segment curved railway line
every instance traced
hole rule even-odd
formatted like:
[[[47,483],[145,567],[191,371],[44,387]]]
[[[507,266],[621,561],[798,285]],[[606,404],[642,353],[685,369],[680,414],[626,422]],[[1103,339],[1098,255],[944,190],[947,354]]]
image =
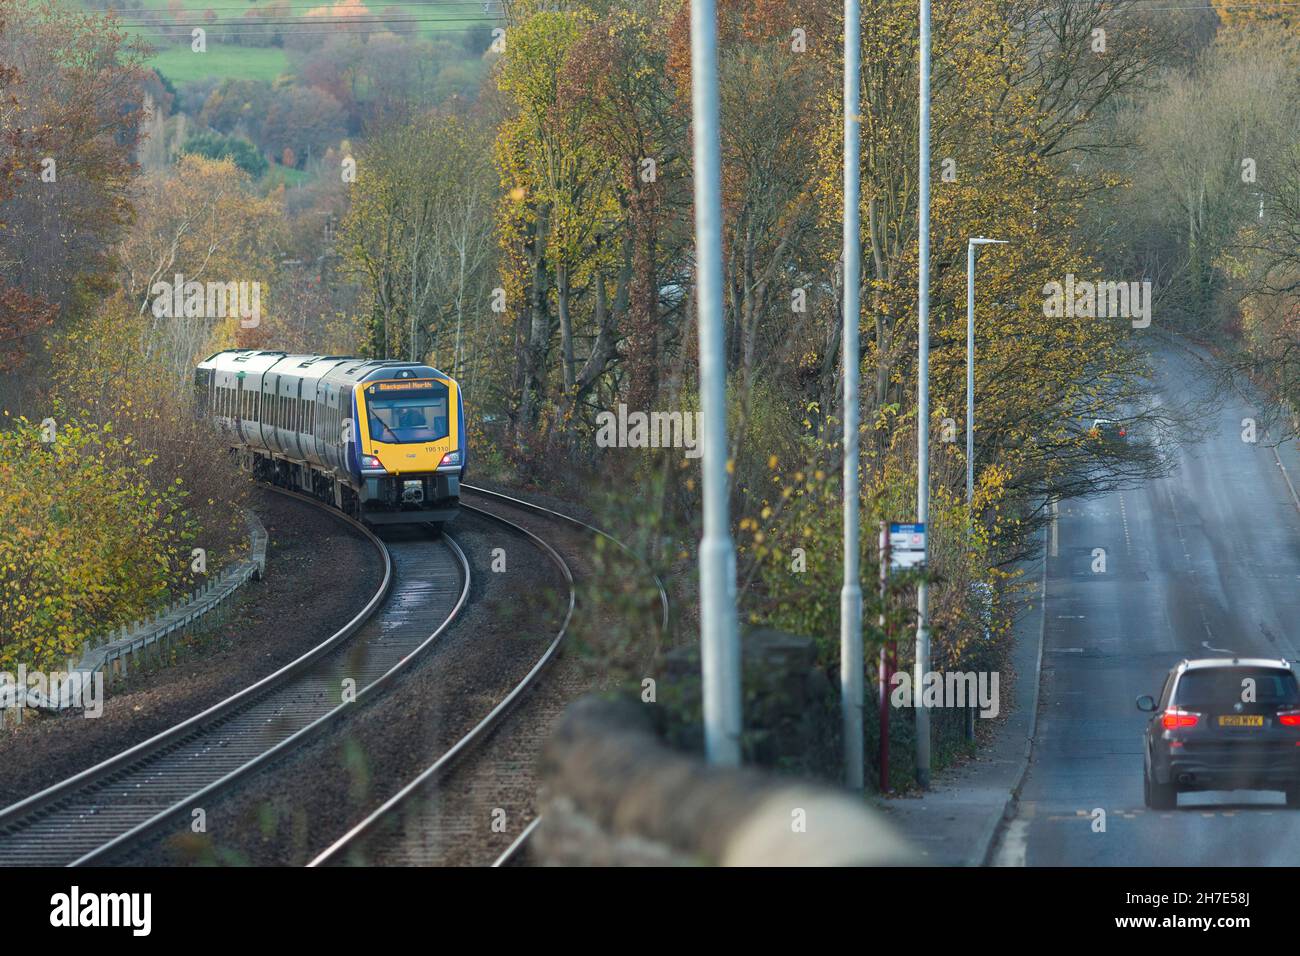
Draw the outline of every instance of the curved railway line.
[[[428,530],[419,526],[393,533],[385,543],[358,522],[326,509],[360,530],[378,549],[385,570],[379,587],[360,612],[338,631],[293,662],[238,693],[142,743],[0,811],[0,866],[89,864],[99,862],[185,813],[272,757],[296,745],[341,717],[352,705],[385,687],[447,629],[466,603],[470,586],[469,562],[451,536],[432,539]],[[272,490],[322,508],[316,500],[281,489]],[[356,695],[344,703],[345,680]],[[430,633],[429,620],[441,622]]]
[[[371,862],[389,865],[429,865],[438,861],[443,842],[433,838],[442,815],[436,800],[427,799],[460,758],[488,739],[527,692],[535,688],[558,653],[571,624],[576,603],[573,569],[551,545],[529,530],[494,513],[461,502],[461,507],[521,532],[542,548],[563,576],[570,589],[569,607],[555,636],[531,669],[481,721],[430,765],[316,857],[307,865],[311,867]],[[604,531],[570,516],[506,494],[463,484],[463,491],[572,525],[606,539],[629,555],[636,556],[625,544]],[[534,819],[492,866],[516,864],[539,819]],[[666,589],[658,577],[653,575],[662,614],[659,625],[666,634],[670,623],[670,608]],[[393,840],[393,827],[401,826],[403,835]]]
[[[181,819],[267,761],[332,725],[356,702],[372,697],[434,642],[459,615],[470,594],[470,563],[453,536],[432,537],[424,525],[390,529],[384,542],[355,520],[326,509],[359,530],[376,546],[384,564],[381,584],[362,610],[339,631],[291,663],[240,692],[144,742],[0,811],[0,866],[95,864],[144,843],[166,823],[188,825]],[[416,865],[436,859],[429,837],[437,828],[436,810],[417,796],[431,793],[460,759],[484,742],[542,677],[557,656],[571,624],[577,599],[572,568],[555,548],[532,531],[500,515],[462,502],[462,508],[528,539],[558,570],[570,594],[559,628],[527,673],[468,731],[386,801],[310,861],[309,867],[369,860],[367,842],[401,816],[411,837],[397,841],[371,862]],[[621,541],[576,518],[499,492],[464,485],[470,494],[597,535],[636,557]],[[493,865],[516,864],[538,820],[533,820]],[[670,611],[666,589],[655,575],[663,632],[668,632]],[[280,488],[273,491],[323,508],[316,500]],[[353,699],[343,702],[344,680],[355,680]],[[428,621],[440,622],[430,634]]]

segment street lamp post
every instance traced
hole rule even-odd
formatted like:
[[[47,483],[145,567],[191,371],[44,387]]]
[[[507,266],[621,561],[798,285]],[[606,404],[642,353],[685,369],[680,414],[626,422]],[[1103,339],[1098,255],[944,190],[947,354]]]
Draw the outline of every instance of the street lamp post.
[[[714,0],[691,0],[691,18],[693,153],[700,385],[702,417],[703,534],[700,546],[700,619],[705,747],[708,760],[716,765],[735,766],[741,762],[741,660],[735,602],[736,559],[729,528],[723,308],[721,172],[716,10]]]
[[[865,684],[860,573],[859,430],[859,397],[860,351],[859,334],[861,251],[860,222],[860,0],[845,0],[844,47],[844,113],[843,314],[842,340],[844,391],[843,438],[843,526],[844,530],[843,579],[841,594],[841,673],[843,736],[845,756],[845,785],[858,792],[864,788],[864,696]]]
[[[1006,244],[1006,241],[981,237],[968,238],[968,252],[967,341],[966,420],[966,502],[969,510],[973,504],[974,452],[974,414],[975,394],[974,379],[975,357],[974,312],[975,296],[974,290],[976,251],[978,246],[990,244]]]
[[[918,289],[918,319],[917,484],[917,523],[924,527],[928,524],[929,501],[929,287],[930,227],[931,17],[930,0],[920,0],[919,43]],[[915,721],[915,774],[917,785],[928,790],[930,782],[930,715],[924,703],[923,688],[930,660],[928,585],[923,579],[917,588],[917,623],[913,683],[913,697]]]

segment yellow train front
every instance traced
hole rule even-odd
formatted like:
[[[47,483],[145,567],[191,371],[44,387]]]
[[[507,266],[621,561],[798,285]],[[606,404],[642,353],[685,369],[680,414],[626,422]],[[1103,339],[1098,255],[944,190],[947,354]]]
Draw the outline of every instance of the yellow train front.
[[[314,495],[371,524],[404,523],[445,523],[457,514],[460,484],[468,464],[463,399],[456,381],[431,367],[416,363],[331,356],[294,355],[266,350],[228,350],[211,356],[196,368],[196,400],[200,413],[215,423],[244,466],[258,478]]]

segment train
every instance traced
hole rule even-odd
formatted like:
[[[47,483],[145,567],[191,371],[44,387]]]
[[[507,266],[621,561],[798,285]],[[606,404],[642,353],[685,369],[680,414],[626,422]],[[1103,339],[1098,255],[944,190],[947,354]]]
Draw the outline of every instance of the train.
[[[195,367],[196,414],[215,425],[241,466],[256,478],[315,496],[369,525],[421,523],[440,529],[458,513],[460,489],[467,467],[466,421],[461,391],[455,379],[427,365],[412,362],[248,349],[232,349],[214,353]]]

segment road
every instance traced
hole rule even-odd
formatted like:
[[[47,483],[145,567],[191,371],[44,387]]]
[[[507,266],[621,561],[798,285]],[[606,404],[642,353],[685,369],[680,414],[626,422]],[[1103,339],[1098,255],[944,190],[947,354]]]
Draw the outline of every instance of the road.
[[[1049,556],[1039,722],[1034,751],[1015,817],[1003,830],[993,861],[1000,865],[1293,865],[1300,860],[1300,811],[1287,811],[1281,793],[1239,791],[1180,795],[1176,811],[1154,811],[1144,808],[1142,738],[1146,717],[1134,707],[1138,694],[1158,695],[1167,670],[1183,657],[1219,656],[1211,648],[1248,656],[1300,658],[1300,513],[1270,447],[1242,442],[1242,418],[1258,416],[1239,396],[1229,395],[1207,413],[1205,436],[1176,448],[1172,473],[1138,488],[1060,507],[1055,556]],[[1156,400],[1169,405],[1209,394],[1208,376],[1198,359],[1175,345],[1159,345],[1154,352]],[[1105,571],[1094,572],[1094,551],[1105,549]]]

